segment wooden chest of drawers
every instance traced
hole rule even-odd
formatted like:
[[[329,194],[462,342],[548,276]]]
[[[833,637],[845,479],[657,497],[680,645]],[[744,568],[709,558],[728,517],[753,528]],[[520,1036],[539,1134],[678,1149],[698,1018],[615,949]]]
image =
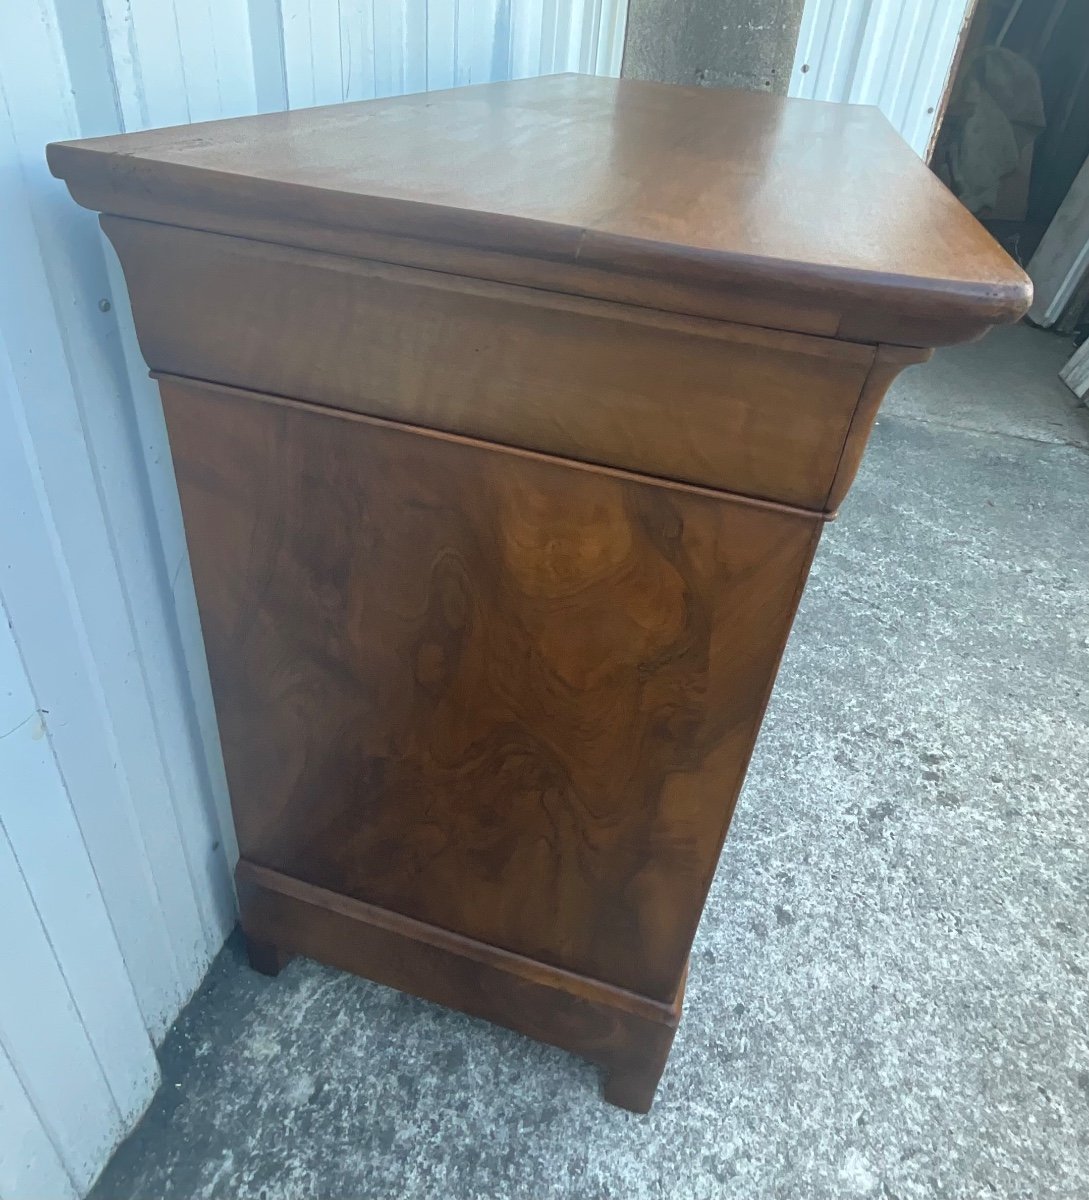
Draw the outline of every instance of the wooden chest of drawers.
[[[846,494],[887,384],[933,346],[974,337],[1026,308],[1028,282],[872,110],[571,75],[52,146],[49,161],[79,202],[98,210],[124,267],[144,355],[161,382],[242,855],[236,880],[254,965],[271,972],[297,952],[510,1026],[603,1064],[608,1099],[641,1112],[649,1107],[678,1023],[689,949],[822,526]]]

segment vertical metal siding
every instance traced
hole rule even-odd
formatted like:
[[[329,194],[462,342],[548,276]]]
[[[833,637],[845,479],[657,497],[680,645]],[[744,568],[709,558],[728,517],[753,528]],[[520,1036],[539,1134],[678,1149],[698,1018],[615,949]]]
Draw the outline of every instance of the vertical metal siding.
[[[789,95],[812,99],[877,105],[921,157],[927,153],[944,91],[957,48],[960,31],[972,7],[972,0],[806,0],[789,91]]]
[[[43,146],[53,140],[565,70],[619,73],[625,0],[28,0],[5,6],[0,51],[0,182],[5,200],[0,242],[5,277],[0,297],[0,914],[0,1196],[8,1200],[82,1196],[153,1094],[160,1078],[153,1048],[194,990],[235,919],[230,873],[235,850],[202,644],[161,407],[139,353],[118,265],[92,214],[77,209],[45,169]]]
[[[150,1040],[58,766],[49,727],[23,667],[6,611],[0,606],[0,779],[0,908],[4,923],[0,997],[0,1196],[34,1195],[31,1184],[40,1182],[39,1195],[65,1195],[89,1184],[112,1145],[113,1128],[136,1120],[157,1081],[157,1066]]]
[[[281,0],[282,91],[279,106],[295,107],[385,96],[567,71],[619,75],[626,7],[624,0],[339,0]],[[259,40],[272,36],[266,29]]]

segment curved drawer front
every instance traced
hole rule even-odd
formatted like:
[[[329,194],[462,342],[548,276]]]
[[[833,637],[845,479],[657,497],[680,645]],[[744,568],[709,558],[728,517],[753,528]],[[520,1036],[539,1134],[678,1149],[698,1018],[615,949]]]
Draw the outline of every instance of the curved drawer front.
[[[129,284],[142,349],[152,369],[283,396],[824,512],[875,354],[875,347],[766,330],[108,216],[102,222],[118,252]]]

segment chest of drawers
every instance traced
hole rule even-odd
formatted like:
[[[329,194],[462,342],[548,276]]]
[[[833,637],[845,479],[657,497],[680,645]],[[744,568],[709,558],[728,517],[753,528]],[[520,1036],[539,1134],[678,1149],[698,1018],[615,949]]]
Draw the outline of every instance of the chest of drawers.
[[[677,1027],[692,941],[820,532],[848,490],[884,390],[903,367],[1024,311],[1028,282],[873,110],[569,75],[56,145],[49,160],[80,203],[97,210],[125,270],[142,350],[161,384],[238,833],[240,914],[255,966],[272,972],[297,952],[571,1049],[604,1066],[608,1100],[642,1112],[649,1107]]]

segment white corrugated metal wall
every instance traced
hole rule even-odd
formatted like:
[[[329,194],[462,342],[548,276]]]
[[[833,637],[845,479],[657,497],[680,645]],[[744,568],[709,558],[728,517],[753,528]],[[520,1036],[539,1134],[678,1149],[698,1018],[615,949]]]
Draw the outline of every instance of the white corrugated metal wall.
[[[806,0],[789,93],[802,98],[877,105],[917,153],[926,156],[963,24],[974,6],[974,0]]]
[[[235,919],[229,876],[233,839],[178,505],[159,402],[136,347],[119,272],[91,214],[79,210],[46,171],[42,147],[53,140],[562,70],[618,73],[626,5],[620,0],[2,0],[0,16],[0,650],[0,1192],[4,1200],[45,1200],[83,1195],[159,1084],[154,1047],[197,985]]]

